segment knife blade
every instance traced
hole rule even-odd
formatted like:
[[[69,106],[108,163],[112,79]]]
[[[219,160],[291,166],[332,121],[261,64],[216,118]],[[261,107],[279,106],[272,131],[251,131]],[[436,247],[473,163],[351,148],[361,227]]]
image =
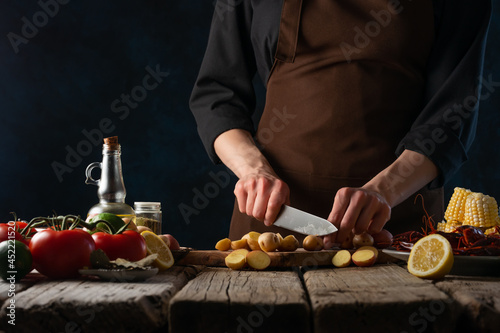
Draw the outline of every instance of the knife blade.
[[[310,235],[324,236],[336,232],[337,228],[330,222],[324,219],[311,214],[289,206],[284,204],[274,224],[274,225],[303,234]]]

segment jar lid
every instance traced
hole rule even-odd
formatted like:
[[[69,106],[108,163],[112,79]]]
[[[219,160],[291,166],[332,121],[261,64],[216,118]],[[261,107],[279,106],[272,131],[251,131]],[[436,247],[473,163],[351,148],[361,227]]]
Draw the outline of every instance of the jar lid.
[[[161,208],[161,202],[134,202],[134,209],[137,210],[142,210],[140,209],[147,210],[160,210]]]

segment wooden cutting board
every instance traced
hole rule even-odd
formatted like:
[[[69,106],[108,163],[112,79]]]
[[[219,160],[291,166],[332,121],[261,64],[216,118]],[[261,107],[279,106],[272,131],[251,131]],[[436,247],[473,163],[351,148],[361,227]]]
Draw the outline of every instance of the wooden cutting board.
[[[312,268],[320,266],[332,266],[332,257],[340,250],[307,251],[300,248],[293,252],[267,252],[271,259],[270,267],[294,267],[303,266]],[[225,262],[225,258],[231,251],[205,250],[182,249],[179,251],[172,251],[177,265],[200,265],[216,267],[226,267]],[[378,262],[395,262],[397,259],[390,257],[379,250]]]

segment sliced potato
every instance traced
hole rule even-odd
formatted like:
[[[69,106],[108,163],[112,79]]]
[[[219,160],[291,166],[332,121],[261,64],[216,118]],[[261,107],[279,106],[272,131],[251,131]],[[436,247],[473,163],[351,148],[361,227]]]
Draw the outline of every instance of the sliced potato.
[[[231,249],[235,250],[249,247],[246,239],[239,239],[241,240],[232,241],[231,244]]]
[[[270,257],[267,253],[260,250],[256,250],[249,252],[246,256],[246,260],[249,266],[257,270],[262,270],[266,268],[270,265],[271,261]]]
[[[261,250],[261,248],[258,242],[259,236],[262,235],[258,232],[252,231],[243,236],[242,239],[246,239],[247,241],[248,246],[250,249],[251,250]]]
[[[232,252],[226,256],[225,261],[226,266],[234,270],[238,270],[244,268],[246,264],[246,255],[241,253],[236,253]]]
[[[351,253],[347,250],[341,250],[336,253],[332,259],[332,264],[336,267],[337,267],[341,268],[349,266],[351,263]]]
[[[290,251],[292,252],[296,250],[299,246],[299,242],[295,237],[294,235],[287,235],[286,237],[282,239],[278,248],[279,251]]]
[[[243,249],[238,249],[231,252],[231,254],[242,254],[246,256],[250,251],[245,248],[241,248]]]
[[[229,238],[225,238],[220,240],[216,243],[215,248],[220,251],[227,251],[231,249],[231,241]]]
[[[375,255],[375,259],[379,258],[378,257],[379,252],[378,249],[373,246],[364,246],[357,249],[357,251],[362,250],[369,250],[373,251],[374,255]]]
[[[358,249],[352,256],[352,262],[356,265],[362,267],[373,266],[371,265],[375,264],[377,258],[374,252],[370,249],[364,249],[362,250]]]

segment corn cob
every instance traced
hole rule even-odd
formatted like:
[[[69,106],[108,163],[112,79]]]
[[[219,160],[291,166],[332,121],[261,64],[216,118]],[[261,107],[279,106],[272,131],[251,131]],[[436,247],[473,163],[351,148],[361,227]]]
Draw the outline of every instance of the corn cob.
[[[469,189],[459,188],[461,187],[456,187],[447,207],[446,211],[444,216],[446,221],[453,221],[464,222],[465,218],[464,213],[465,215],[465,205],[467,196],[473,193]]]
[[[466,197],[464,220],[462,224],[483,228],[489,228],[494,226],[498,224],[500,219],[498,213],[498,206],[496,201],[493,197],[479,193],[473,193]]]
[[[437,231],[445,232],[446,222],[444,221],[440,222],[438,222],[436,228]]]
[[[448,222],[445,228],[445,232],[448,233],[450,233],[455,232],[456,228],[462,225],[462,223],[457,221],[451,221],[449,222]]]
[[[487,235],[499,235],[499,230],[495,227],[491,227],[484,231],[484,234]]]
[[[462,225],[462,223],[457,221],[449,221],[447,222],[443,221],[437,224],[437,231],[445,232],[446,233],[450,233],[454,232],[456,228]]]

